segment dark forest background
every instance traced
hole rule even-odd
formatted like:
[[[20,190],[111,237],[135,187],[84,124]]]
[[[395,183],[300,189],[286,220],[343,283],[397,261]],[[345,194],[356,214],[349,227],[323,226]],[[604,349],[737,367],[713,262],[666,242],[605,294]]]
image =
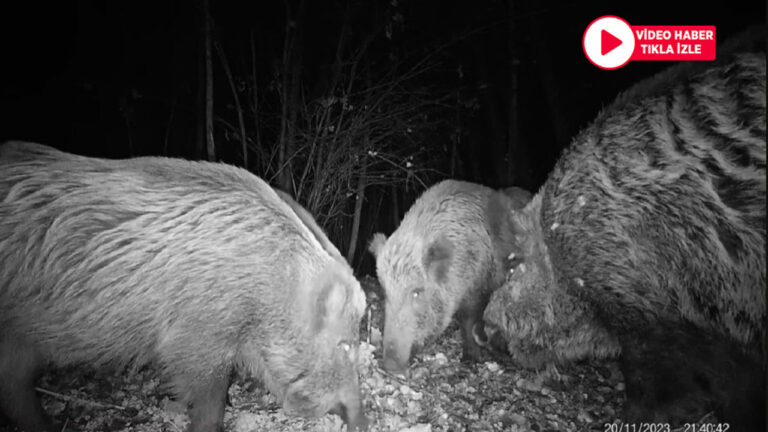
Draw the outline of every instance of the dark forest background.
[[[606,14],[618,15],[634,25],[716,25],[719,42],[753,24],[765,24],[765,2],[617,1],[575,2],[560,0],[392,0],[386,1],[320,0],[230,1],[218,0],[16,2],[3,4],[0,57],[0,140],[17,139],[39,142],[78,154],[115,158],[154,155],[213,160],[244,167],[291,194],[312,212],[357,270],[370,273],[372,261],[364,248],[373,231],[391,232],[420,191],[443,178],[459,178],[495,187],[516,185],[536,191],[571,138],[623,89],[671,64],[663,62],[632,62],[617,71],[599,70],[584,57],[581,46],[583,32],[592,20]]]

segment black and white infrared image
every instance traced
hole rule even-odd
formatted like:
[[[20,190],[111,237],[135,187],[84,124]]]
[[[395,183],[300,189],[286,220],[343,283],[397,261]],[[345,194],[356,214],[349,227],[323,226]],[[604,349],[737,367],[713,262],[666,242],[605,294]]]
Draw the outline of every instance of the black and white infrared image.
[[[0,432],[766,432],[766,2],[503,0],[64,0],[52,2],[6,1],[0,10]]]

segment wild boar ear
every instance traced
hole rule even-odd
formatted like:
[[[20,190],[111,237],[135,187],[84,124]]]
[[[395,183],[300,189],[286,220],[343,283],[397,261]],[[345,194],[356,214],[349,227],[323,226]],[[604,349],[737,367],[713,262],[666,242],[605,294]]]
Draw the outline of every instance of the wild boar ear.
[[[499,191],[495,191],[489,196],[485,211],[485,218],[488,224],[489,230],[492,238],[496,239],[500,238],[508,233],[510,229],[510,219],[514,210],[511,199],[504,193]]]
[[[445,281],[454,253],[454,245],[449,239],[444,236],[440,236],[430,244],[425,253],[423,259],[423,263],[427,276],[432,280],[440,284]]]
[[[378,258],[379,253],[381,249],[386,242],[388,238],[382,233],[375,233],[371,239],[368,246],[368,250],[374,255],[374,258]]]
[[[341,315],[348,300],[347,286],[339,275],[332,271],[325,271],[323,276],[318,279],[319,284],[314,292],[316,293],[315,301],[313,327],[316,332],[318,332],[327,326],[329,322]]]

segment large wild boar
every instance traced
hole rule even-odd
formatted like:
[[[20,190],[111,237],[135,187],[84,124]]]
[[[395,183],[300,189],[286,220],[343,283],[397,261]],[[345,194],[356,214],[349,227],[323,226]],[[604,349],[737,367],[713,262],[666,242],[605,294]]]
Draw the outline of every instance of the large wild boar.
[[[180,399],[189,405],[190,431],[221,431],[228,386],[233,372],[247,372],[263,381],[267,388],[281,399],[286,413],[314,417],[332,410],[341,414],[351,430],[366,427],[359,389],[356,364],[359,321],[365,308],[365,297],[351,270],[322,232],[296,202],[287,203],[265,182],[244,170],[221,164],[149,157],[124,160],[107,160],[76,156],[35,144],[12,142],[0,146],[0,410],[25,431],[54,431],[32,389],[35,376],[44,365],[87,364],[96,367],[159,363]]]
[[[538,235],[527,234],[541,232],[539,218],[521,216],[513,217],[517,241],[511,252],[512,260],[506,283],[492,293],[484,314],[487,336],[497,350],[506,351],[516,363],[527,368],[540,369],[549,364],[560,364],[590,358],[608,358],[617,356],[621,349],[616,337],[599,324],[592,309],[555,282],[553,269],[547,248]]]
[[[601,354],[596,350],[620,348],[626,387],[625,418],[631,422],[689,422],[711,409],[734,431],[765,431],[766,209],[766,59],[763,46],[758,53],[724,54],[719,50],[716,64],[680,65],[625,93],[578,136],[559,161],[544,186],[524,210],[509,216],[521,261],[507,284],[496,292],[484,316],[490,327],[506,334],[513,355],[535,364],[546,358]]]
[[[484,334],[474,335],[477,328],[483,333],[482,315],[491,292],[504,281],[507,252],[504,239],[491,229],[489,212],[499,213],[489,205],[490,196],[499,195],[497,208],[512,209],[512,203],[506,195],[477,184],[452,180],[445,180],[431,187],[421,195],[407,212],[396,231],[387,239],[382,233],[376,233],[369,248],[375,256],[378,277],[386,294],[385,321],[383,344],[385,369],[398,373],[406,373],[412,355],[416,348],[445,330],[454,315],[458,318],[463,338],[463,359],[477,358],[480,348],[475,338],[484,339]]]

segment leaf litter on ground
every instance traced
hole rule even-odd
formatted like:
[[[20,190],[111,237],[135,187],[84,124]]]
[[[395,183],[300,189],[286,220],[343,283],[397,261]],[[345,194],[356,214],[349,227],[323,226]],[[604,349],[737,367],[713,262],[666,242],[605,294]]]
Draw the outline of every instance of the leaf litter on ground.
[[[606,423],[614,423],[620,415],[624,399],[622,376],[615,361],[595,361],[548,367],[542,370],[523,369],[507,359],[488,354],[488,358],[476,363],[461,363],[461,338],[455,324],[440,338],[424,347],[412,363],[408,379],[386,373],[380,366],[383,323],[383,301],[375,294],[369,294],[369,309],[361,324],[360,381],[371,432],[451,432],[498,431],[515,432],[604,431]],[[185,410],[164,387],[156,368],[150,366],[137,370],[114,372],[75,368],[58,369],[46,373],[38,383],[46,412],[65,425],[65,431],[182,432],[189,426]],[[224,429],[231,432],[272,431],[315,431],[344,432],[346,427],[338,416],[329,414],[315,419],[288,417],[283,412],[280,403],[256,381],[247,377],[237,377],[230,389]],[[361,282],[371,285],[376,283],[374,278],[367,277]],[[11,432],[10,425],[0,426],[0,432]]]

